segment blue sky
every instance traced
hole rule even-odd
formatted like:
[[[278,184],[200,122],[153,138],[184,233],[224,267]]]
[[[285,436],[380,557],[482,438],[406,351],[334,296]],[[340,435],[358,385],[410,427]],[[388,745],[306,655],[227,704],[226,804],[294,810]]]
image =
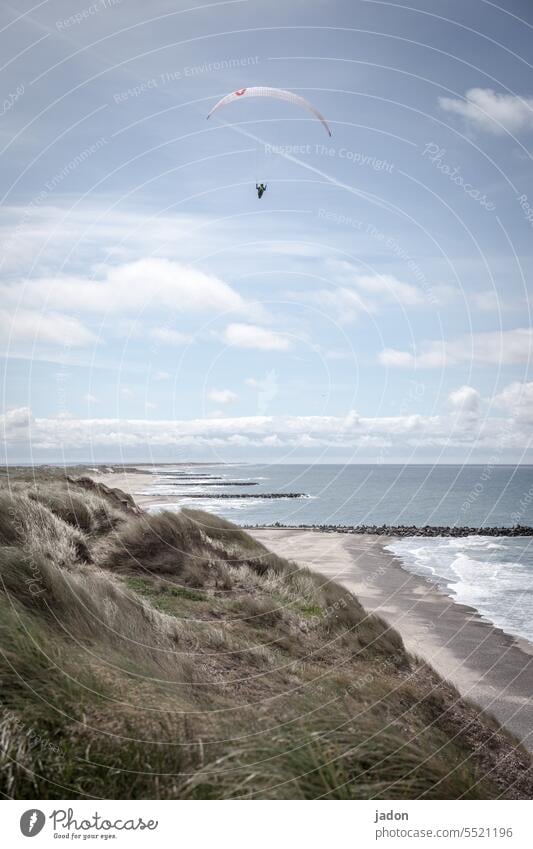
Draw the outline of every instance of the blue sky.
[[[528,2],[347,2],[312,0],[214,2],[54,2],[3,4],[0,36],[2,40],[0,333],[3,359],[2,432],[5,456],[13,461],[147,459],[397,462],[529,462],[533,396],[529,366],[532,338],[529,292],[532,272],[533,192],[531,149],[533,138],[533,10]],[[241,100],[206,122],[206,113],[226,92],[253,84],[286,88],[311,100],[331,123],[332,139],[309,113],[273,99]],[[257,179],[269,183],[261,202],[253,188]]]

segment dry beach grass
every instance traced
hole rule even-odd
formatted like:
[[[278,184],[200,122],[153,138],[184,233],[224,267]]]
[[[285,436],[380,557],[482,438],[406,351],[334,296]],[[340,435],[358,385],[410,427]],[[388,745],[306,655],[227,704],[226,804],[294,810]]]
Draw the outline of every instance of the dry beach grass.
[[[405,648],[400,635],[381,618],[367,613],[354,595],[333,580],[288,561],[226,521],[200,511],[147,515],[121,493],[61,474],[32,475],[6,480],[0,493],[1,750],[3,795],[18,798],[496,798],[531,798],[533,787],[530,756],[517,741]]]

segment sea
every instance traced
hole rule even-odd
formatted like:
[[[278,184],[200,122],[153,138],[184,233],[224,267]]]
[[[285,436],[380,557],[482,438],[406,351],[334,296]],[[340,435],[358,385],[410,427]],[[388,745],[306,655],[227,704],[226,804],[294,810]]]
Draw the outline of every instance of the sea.
[[[533,466],[489,465],[264,465],[235,464],[231,465],[163,466],[155,470],[141,494],[150,496],[152,511],[193,507],[216,513],[240,525],[386,525],[470,527],[475,528],[533,526]],[[473,607],[484,618],[511,635],[533,643],[533,537],[485,536],[470,535],[462,538],[406,536],[392,541],[387,546],[409,571],[424,578],[457,601]]]

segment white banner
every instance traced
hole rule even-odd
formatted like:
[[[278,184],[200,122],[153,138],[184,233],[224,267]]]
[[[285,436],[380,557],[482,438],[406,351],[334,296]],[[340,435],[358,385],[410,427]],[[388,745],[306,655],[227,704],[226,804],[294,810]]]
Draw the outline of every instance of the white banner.
[[[55,847],[67,844],[132,847],[198,847],[202,849],[307,849],[324,849],[338,845],[345,849],[364,849],[372,845],[387,847],[496,847],[520,849],[533,846],[532,831],[533,803],[529,801],[410,801],[403,802],[341,801],[276,802],[272,801],[42,801],[5,801],[2,805],[2,845],[9,849],[14,846]]]

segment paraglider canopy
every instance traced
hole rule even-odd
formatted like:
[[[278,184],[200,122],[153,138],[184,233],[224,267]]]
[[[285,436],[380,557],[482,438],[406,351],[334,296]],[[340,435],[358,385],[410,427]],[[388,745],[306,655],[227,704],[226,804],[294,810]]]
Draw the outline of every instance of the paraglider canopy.
[[[311,112],[322,124],[331,138],[332,133],[324,117],[313,104],[304,98],[292,92],[278,88],[258,86],[254,87],[239,89],[223,97],[213,108],[207,116],[208,119],[219,109],[233,102],[246,97],[271,97],[283,100],[304,108]]]

